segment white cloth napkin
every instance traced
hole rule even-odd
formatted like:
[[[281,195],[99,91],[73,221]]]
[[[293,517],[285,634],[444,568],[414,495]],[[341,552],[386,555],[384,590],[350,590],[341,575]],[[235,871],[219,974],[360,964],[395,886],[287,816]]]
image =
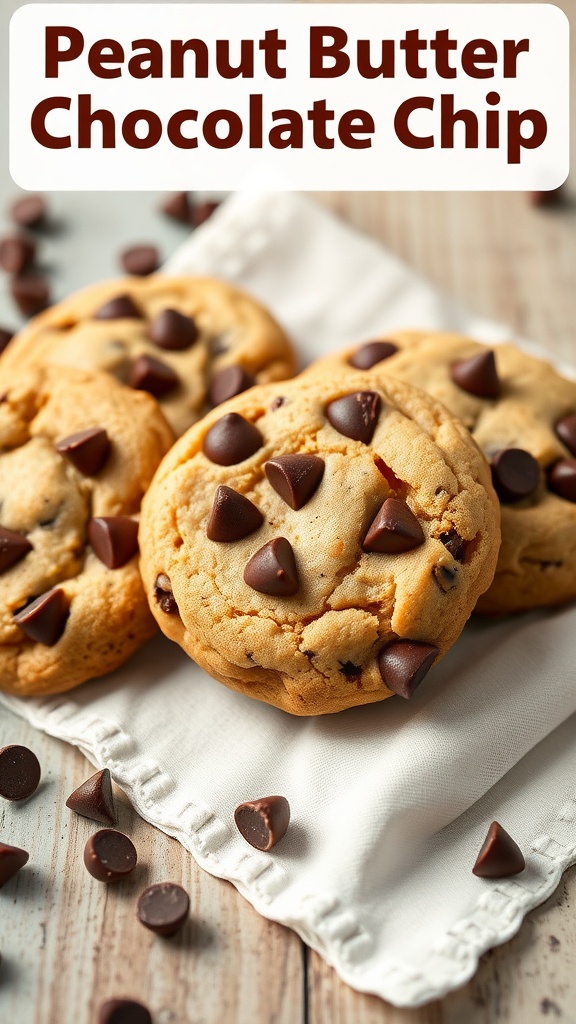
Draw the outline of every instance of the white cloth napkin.
[[[403,1006],[415,1006],[439,996],[470,979],[482,951],[512,936],[525,914],[553,891],[564,868],[576,860],[576,687],[574,683],[575,607],[547,614],[532,614],[497,623],[473,622],[447,657],[431,672],[410,703],[395,699],[319,719],[297,719],[225,689],[208,677],[162,636],[153,640],[120,671],[58,698],[25,701],[2,696],[3,703],[39,728],[80,747],[96,766],[107,766],[144,818],[181,841],[207,871],[230,880],[261,914],[291,926],[332,964],[347,983]],[[338,346],[395,326],[461,329],[494,343],[507,332],[467,315],[375,243],[360,236],[309,199],[296,195],[276,193],[234,195],[169,261],[166,271],[218,274],[242,284],[269,305],[297,341],[303,363]],[[250,849],[234,828],[233,809],[240,801],[274,793],[287,795],[294,815],[287,835],[271,855]],[[527,870],[513,879],[489,882],[472,876],[471,866],[493,818],[510,831],[526,854]]]

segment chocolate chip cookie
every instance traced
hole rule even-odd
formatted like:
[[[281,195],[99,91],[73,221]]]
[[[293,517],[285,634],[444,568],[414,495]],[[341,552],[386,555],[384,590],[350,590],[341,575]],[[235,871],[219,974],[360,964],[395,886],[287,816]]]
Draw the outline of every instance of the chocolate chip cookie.
[[[107,375],[58,366],[2,375],[0,403],[0,689],[19,695],[38,695],[63,691],[117,667],[155,631],[138,570],[138,516],[142,495],[174,437],[155,400],[149,395],[131,390]]]
[[[502,519],[502,543],[494,581],[477,605],[479,613],[493,615],[562,604],[576,597],[576,383],[559,375],[551,365],[507,343],[492,349],[457,335],[401,332],[382,339],[365,343],[323,360],[307,372],[331,372],[333,367],[346,368],[352,386],[358,365],[380,380],[389,374],[426,390],[463,421],[491,464],[493,482],[500,499]]]
[[[487,464],[465,427],[429,396],[403,382],[356,373],[352,385],[344,369],[252,389],[216,409],[186,433],[163,461],[144,500],[140,535],[143,577],[151,608],[162,630],[214,677],[227,685],[297,715],[324,714],[398,694],[408,699],[429,670],[457,638],[479,596],[491,583],[499,544],[499,511]]]
[[[10,370],[50,363],[108,371],[135,389],[147,391],[156,397],[176,434],[180,435],[208,409],[257,383],[266,383],[292,376],[295,371],[294,354],[285,334],[267,311],[250,296],[219,280],[188,277],[173,278],[159,274],[145,278],[133,277],[97,284],[72,296],[36,317],[10,344],[2,359],[2,367]]]

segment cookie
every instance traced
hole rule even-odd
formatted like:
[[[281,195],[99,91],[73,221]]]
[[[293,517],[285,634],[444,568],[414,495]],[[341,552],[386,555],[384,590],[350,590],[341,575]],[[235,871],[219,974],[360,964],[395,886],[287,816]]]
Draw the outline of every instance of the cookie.
[[[173,441],[172,432],[152,396],[130,390],[106,374],[91,373],[70,368],[52,367],[2,376],[0,404],[0,689],[19,695],[39,695],[60,692],[117,667],[155,631],[138,570],[138,517],[141,499],[161,459]]]
[[[176,435],[180,435],[207,410],[257,382],[265,383],[293,376],[296,361],[288,339],[269,313],[250,296],[219,280],[189,277],[172,278],[159,274],[145,278],[130,277],[91,286],[40,314],[13,340],[1,360],[5,371],[50,363],[108,371],[135,389],[148,391],[157,398]]]
[[[396,693],[409,698],[428,670],[454,643],[478,598],[492,580],[499,543],[499,513],[487,463],[462,424],[424,393],[394,379],[376,383],[370,376],[358,373],[351,387],[345,370],[252,389],[213,411],[185,434],[163,461],[144,500],[140,535],[143,577],[151,608],[162,630],[207,671],[224,684],[297,715],[317,715],[384,699]]]
[[[511,344],[497,345],[493,350],[459,335],[402,332],[386,337],[386,345],[396,345],[396,351],[373,364],[368,372],[380,380],[388,374],[426,390],[463,421],[491,464],[494,483],[501,502],[502,544],[494,581],[477,605],[478,613],[496,615],[562,604],[576,598],[576,383],[560,376],[549,363],[530,355]],[[371,347],[381,341],[362,344],[321,362],[307,372],[331,372],[334,367],[346,367],[352,386],[357,363],[365,363],[379,352]]]

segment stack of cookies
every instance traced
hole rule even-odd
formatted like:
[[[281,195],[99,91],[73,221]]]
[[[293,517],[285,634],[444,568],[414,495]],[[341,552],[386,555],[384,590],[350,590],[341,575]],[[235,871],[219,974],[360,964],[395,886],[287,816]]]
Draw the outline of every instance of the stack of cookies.
[[[36,317],[0,358],[0,687],[12,693],[36,694],[62,691],[119,666],[158,626],[217,681],[297,715],[318,715],[398,695],[410,699],[432,666],[454,645],[472,611],[493,615],[568,602],[576,596],[576,384],[510,344],[491,349],[459,336],[405,332],[366,342],[317,362],[294,379],[294,352],[280,327],[257,302],[220,281],[159,276],[97,285]]]

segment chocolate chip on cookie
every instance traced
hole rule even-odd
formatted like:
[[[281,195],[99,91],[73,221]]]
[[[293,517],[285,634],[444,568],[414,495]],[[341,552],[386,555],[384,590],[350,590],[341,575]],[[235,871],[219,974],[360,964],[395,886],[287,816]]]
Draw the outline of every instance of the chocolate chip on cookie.
[[[28,638],[48,647],[54,646],[63,634],[70,611],[68,600],[62,588],[54,588],[34,600],[23,609],[15,614],[13,619],[17,626],[25,633]]]
[[[98,308],[94,314],[94,319],[99,320],[136,319],[141,319],[142,314],[132,299],[129,295],[120,295],[111,298]]]
[[[155,345],[168,351],[184,351],[191,347],[198,339],[199,333],[197,326],[193,318],[185,315],[177,310],[168,308],[161,311],[155,316],[150,325],[150,336]]]
[[[298,592],[299,588],[298,572],[292,546],[286,538],[280,537],[272,540],[263,546],[251,557],[244,570],[244,581],[253,589],[261,593],[278,596],[292,596]]]
[[[221,404],[234,396],[243,392],[255,384],[255,380],[254,376],[238,365],[233,365],[225,368],[219,371],[212,380],[209,391],[210,403],[214,406]]]
[[[5,528],[0,525],[0,574],[6,571],[25,557],[27,553],[34,549],[29,540],[22,534]]]
[[[129,373],[128,384],[136,390],[146,391],[158,399],[174,391],[180,383],[178,375],[172,368],[162,361],[146,355],[141,355],[134,362]]]
[[[396,498],[391,497],[386,499],[373,520],[363,541],[362,546],[365,551],[395,554],[410,551],[424,543],[425,537],[421,526],[417,518],[406,503]]]
[[[271,485],[285,502],[294,510],[299,510],[307,503],[316,491],[324,474],[325,464],[324,460],[314,455],[300,454],[289,454],[276,457],[266,462],[264,468],[267,477]]]
[[[89,476],[94,476],[98,474],[106,462],[110,453],[110,441],[106,429],[95,427],[71,435],[57,442],[55,446],[57,451],[64,456],[83,474]]]
[[[166,614],[174,614],[178,613],[178,606],[173,594],[171,583],[169,577],[164,573],[159,573],[156,579],[154,587],[154,595],[160,609]]]
[[[263,516],[256,506],[247,498],[228,486],[220,485],[217,489],[206,531],[207,537],[211,540],[218,542],[233,542],[248,536],[260,528],[264,520]]]
[[[548,475],[548,486],[554,493],[570,502],[576,503],[576,459],[567,459],[559,461],[553,466]]]
[[[88,537],[95,554],[110,569],[119,569],[134,556],[138,549],[138,523],[127,516],[115,516],[113,517],[96,517],[91,519],[88,525]]]
[[[252,455],[262,446],[263,440],[262,436],[255,426],[237,413],[228,413],[221,418],[209,429],[204,438],[203,447],[204,454],[211,462],[224,466],[234,465],[244,461]]]
[[[515,502],[531,496],[538,486],[540,479],[540,468],[535,458],[527,451],[517,448],[509,448],[497,452],[491,460],[492,472],[494,486],[501,500],[505,502]]]
[[[346,395],[331,402],[326,409],[326,414],[330,423],[340,434],[368,445],[372,439],[378,420],[381,402],[380,396],[370,390]]]
[[[432,666],[439,653],[438,648],[431,644],[406,640],[397,640],[385,646],[378,656],[378,664],[381,676],[386,686],[395,693],[406,699],[410,699]]]
[[[350,365],[357,369],[364,370],[370,369],[375,365],[389,358],[398,351],[398,347],[394,342],[383,340],[366,343],[359,348],[349,357],[348,361]]]
[[[555,427],[556,433],[565,446],[567,447],[571,454],[576,456],[576,415],[569,415],[556,423]]]
[[[495,356],[493,350],[486,350],[476,355],[452,365],[450,369],[452,380],[465,391],[480,398],[491,399],[496,399],[500,392],[500,383],[496,366]]]

